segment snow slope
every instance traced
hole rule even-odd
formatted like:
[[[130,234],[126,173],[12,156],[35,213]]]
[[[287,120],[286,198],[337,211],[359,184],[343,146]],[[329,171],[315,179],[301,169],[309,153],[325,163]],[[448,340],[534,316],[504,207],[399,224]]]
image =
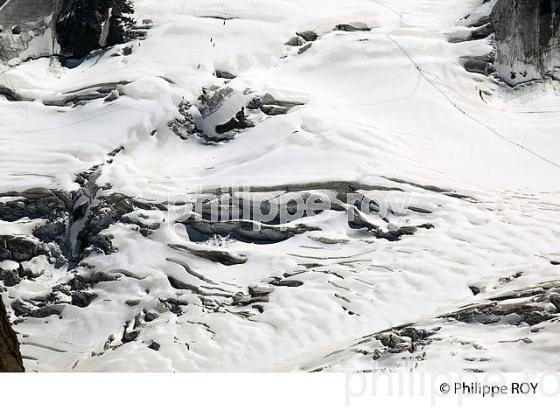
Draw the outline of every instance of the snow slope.
[[[132,54],[98,53],[73,70],[45,58],[2,69],[0,83],[17,91],[24,101],[0,101],[0,192],[18,192],[39,187],[68,191],[79,189],[74,176],[108,160],[107,154],[121,146],[125,149],[101,167],[97,185],[110,187],[104,194],[118,193],[157,203],[180,201],[196,193],[234,184],[280,194],[290,191],[329,191],[331,181],[360,182],[362,192],[390,206],[390,224],[434,225],[392,243],[348,226],[345,213],[333,210],[297,221],[317,229],[277,243],[255,244],[229,239],[193,244],[183,224],[174,223],[185,216],[181,206],[143,212],[160,226],[147,238],[123,222],[108,227],[117,253],[90,256],[74,270],[54,266],[37,256],[33,261],[43,273],[7,289],[5,301],[27,300],[51,294],[54,286],[93,271],[112,273],[116,280],[97,283],[90,289],[98,296],[85,308],[66,303],[59,316],[25,317],[15,326],[22,338],[26,369],[42,371],[143,371],[290,370],[320,367],[326,354],[350,345],[354,339],[402,324],[421,322],[485,298],[468,289],[473,283],[485,289],[505,277],[524,272],[507,286],[520,289],[556,279],[558,272],[560,225],[560,143],[555,132],[560,122],[559,83],[544,82],[514,90],[504,88],[490,78],[464,71],[458,57],[484,54],[492,50],[488,40],[448,43],[448,36],[460,29],[458,21],[481,4],[476,0],[350,0],[268,1],[230,0],[136,0],[137,18],[154,20],[146,40],[131,42]],[[303,103],[282,116],[267,116],[225,144],[205,145],[196,136],[182,141],[167,125],[179,116],[177,106],[183,101],[195,103],[204,89],[226,86],[237,92],[269,93],[278,99]],[[557,346],[558,326],[551,323],[547,343],[524,344],[510,354],[498,343],[489,343],[490,370],[558,369],[560,364],[548,353]],[[109,102],[97,98],[77,107],[52,104],[75,92],[102,87],[118,88],[119,98]],[[169,245],[221,250],[246,256],[247,262],[229,267]],[[274,289],[261,309],[231,304],[232,296],[256,284]],[[285,44],[297,31],[313,30],[320,36],[306,52]],[[466,362],[448,357],[445,352],[434,354],[433,368],[464,369]],[[0,233],[30,233],[32,221],[1,222]],[[337,24],[364,22],[372,31],[333,31]],[[484,335],[478,339],[490,341],[496,329],[453,324]],[[171,285],[168,276],[205,290],[207,296]],[[268,285],[274,277],[285,277],[303,282],[297,287]],[[120,342],[125,327],[140,331],[134,342]],[[171,298],[181,302],[179,315],[162,302]],[[216,69],[237,75],[231,82],[214,76]],[[155,320],[145,321],[147,310],[159,313]],[[345,369],[367,368],[371,364],[350,364]]]

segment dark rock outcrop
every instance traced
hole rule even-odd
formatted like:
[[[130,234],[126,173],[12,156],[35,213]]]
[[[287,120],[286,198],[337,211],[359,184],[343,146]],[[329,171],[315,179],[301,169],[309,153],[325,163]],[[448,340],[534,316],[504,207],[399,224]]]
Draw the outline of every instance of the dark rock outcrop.
[[[88,256],[94,254],[108,254],[114,252],[111,236],[101,232],[107,228],[119,222],[130,225],[144,236],[148,236],[159,228],[160,224],[147,222],[138,217],[124,216],[135,210],[166,210],[162,204],[147,203],[116,193],[103,196],[100,189],[96,184],[98,170],[95,166],[92,171],[85,172],[77,176],[76,181],[82,187],[75,192],[64,192],[42,188],[36,188],[21,192],[0,193],[0,221],[16,222],[21,219],[28,218],[37,222],[30,235],[18,234],[8,234],[0,235],[0,262],[7,261],[10,265],[0,265],[0,281],[6,286],[15,286],[25,277],[33,277],[19,264],[40,256],[47,257],[49,262],[56,267],[67,265],[70,270]]]
[[[336,31],[344,31],[348,32],[363,31],[369,31],[372,29],[364,23],[360,22],[354,22],[356,23],[352,23],[338,24],[335,28]]]
[[[0,372],[24,372],[23,362],[19,348],[19,343],[16,335],[12,328],[4,305],[0,297]]]
[[[51,190],[44,188],[32,188],[21,193],[15,192],[1,194],[0,197],[14,197],[15,199],[0,201],[0,219],[10,222],[16,221],[22,218],[28,217],[31,219],[46,219],[50,221],[54,221],[58,218],[63,217],[72,200],[69,194],[59,191]]]
[[[179,251],[183,251],[191,254],[195,256],[228,266],[237,265],[246,263],[247,259],[244,255],[239,255],[224,251],[203,249],[199,249],[185,246],[184,245],[168,244],[169,248]]]
[[[268,225],[252,221],[241,220],[223,221],[212,222],[212,221],[194,217],[191,217],[181,222],[186,226],[190,240],[194,242],[203,242],[209,240],[212,236],[228,237],[243,242],[261,244],[267,244],[280,242],[288,239],[296,235],[311,231],[318,229],[300,224],[293,227]]]
[[[498,75],[511,86],[524,82],[542,78],[549,73],[560,60],[560,0],[498,0],[491,15],[491,24],[495,32],[497,55],[496,67]]]
[[[10,260],[18,262],[24,262],[41,255],[50,256],[49,248],[44,244],[40,242],[23,236],[7,235],[0,235],[0,260]]]
[[[130,39],[130,33],[135,21],[127,15],[133,13],[132,3],[128,0],[67,0],[59,14],[56,24],[57,37],[62,50],[66,54],[79,58],[84,57],[92,51],[100,47],[109,46],[125,42]]]
[[[44,42],[43,47],[31,46],[33,39],[44,35],[48,36],[53,33],[48,31],[51,27],[52,16],[57,14],[63,2],[68,0],[18,0],[9,2],[0,0],[0,61],[8,62],[12,59],[19,58],[23,51],[27,51],[27,55],[31,57],[37,57],[41,55],[51,54],[55,51],[54,42]]]

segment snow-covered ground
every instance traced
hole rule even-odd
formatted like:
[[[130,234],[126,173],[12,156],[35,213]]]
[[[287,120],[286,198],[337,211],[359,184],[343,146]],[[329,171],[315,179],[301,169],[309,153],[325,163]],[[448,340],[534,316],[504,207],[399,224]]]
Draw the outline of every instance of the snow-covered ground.
[[[175,203],[223,186],[244,186],[261,193],[332,192],[336,184],[359,184],[357,190],[389,208],[386,220],[372,214],[370,221],[390,231],[397,226],[427,226],[392,242],[347,224],[346,205],[288,223],[310,228],[283,241],[257,244],[226,238],[192,243],[184,225],[184,206],[134,211],[130,216],[158,225],[149,236],[142,235],[135,224],[115,223],[106,230],[118,252],[90,256],[74,269],[52,266],[43,255],[29,261],[41,274],[6,289],[5,302],[36,300],[50,296],[77,274],[86,277],[101,271],[115,279],[96,282],[88,291],[98,296],[85,307],[59,300],[57,315],[21,318],[15,328],[20,333],[26,368],[32,371],[269,371],[330,369],[330,353],[347,349],[366,335],[409,323],[435,323],[441,327],[440,341],[426,346],[423,360],[429,369],[472,369],[471,357],[458,356],[454,346],[476,345],[484,349],[484,370],[560,370],[558,324],[549,319],[535,338],[530,325],[464,323],[453,318],[435,319],[467,304],[483,302],[495,293],[530,288],[557,279],[560,270],[560,142],[556,131],[560,122],[560,83],[544,82],[511,90],[480,74],[467,73],[458,58],[491,52],[488,40],[450,43],[447,37],[464,29],[458,21],[481,5],[479,0],[274,0],[135,0],[137,18],[154,21],[146,39],[94,55],[75,69],[67,69],[46,58],[1,68],[0,84],[17,91],[24,101],[0,101],[0,181],[1,203],[30,188],[77,191],[76,175],[102,163],[96,185],[107,188],[100,195],[123,194],[150,203]],[[208,146],[195,136],[182,140],[169,127],[182,102],[195,103],[203,91],[227,86],[239,96],[272,94],[276,99],[301,103],[282,116],[255,115],[256,127],[245,129],[228,142]],[[76,106],[56,103],[75,93],[103,88],[118,89],[118,99],[95,99]],[[332,369],[376,370],[380,364],[364,353],[359,361],[348,352]],[[40,221],[21,219],[14,222],[0,221],[0,235],[29,234]],[[297,33],[310,30],[319,34],[310,49],[284,44]],[[195,255],[196,250],[216,250],[238,258],[239,264],[225,264]],[[253,285],[272,292],[259,303],[236,303]],[[337,25],[359,22],[372,31],[334,31]],[[234,74],[232,81],[215,77],[216,70]],[[274,277],[300,281],[282,287]],[[383,366],[398,366],[399,353]],[[119,147],[125,147],[112,158],[107,155]],[[117,52],[130,45],[133,53]]]

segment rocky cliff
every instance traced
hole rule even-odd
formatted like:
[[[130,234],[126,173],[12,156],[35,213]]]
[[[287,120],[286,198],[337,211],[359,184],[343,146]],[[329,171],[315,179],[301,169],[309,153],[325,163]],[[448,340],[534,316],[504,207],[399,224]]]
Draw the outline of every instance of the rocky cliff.
[[[130,39],[129,32],[135,21],[127,15],[134,13],[132,3],[128,0],[65,0],[64,4],[57,17],[56,26],[57,38],[63,53],[78,58],[84,57],[92,51],[100,47],[109,46],[125,42]]]
[[[495,32],[497,51],[496,69],[499,76],[512,85],[541,78],[553,70],[556,65],[560,64],[560,55],[559,51],[560,41],[559,25],[560,21],[560,0],[498,0],[491,15],[491,22]]]
[[[78,58],[82,58],[97,48],[123,43],[133,38],[132,30],[135,22],[130,15],[134,12],[132,3],[128,0],[11,0],[0,4],[0,61],[16,63],[21,60],[55,54]]]
[[[22,359],[19,349],[19,344],[15,333],[11,327],[7,313],[1,298],[0,299],[0,372],[20,372],[24,371]]]
[[[7,62],[11,60],[15,63],[20,60],[59,52],[53,24],[56,16],[66,0],[8,0],[0,8],[0,61]]]

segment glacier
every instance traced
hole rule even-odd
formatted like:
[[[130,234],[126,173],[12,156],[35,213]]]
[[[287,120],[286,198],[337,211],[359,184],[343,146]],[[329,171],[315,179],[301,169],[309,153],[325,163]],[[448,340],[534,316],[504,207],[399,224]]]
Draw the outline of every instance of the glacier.
[[[560,141],[558,137],[560,84],[553,76],[535,75],[522,84],[508,84],[487,70],[466,70],[464,62],[496,54],[494,35],[475,36],[477,20],[484,26],[495,3],[476,0],[329,0],[164,0],[135,0],[135,18],[146,31],[145,37],[93,52],[73,69],[48,54],[59,52],[48,28],[0,66],[0,290],[15,325],[26,371],[371,371],[404,368],[421,370],[480,371],[558,370],[560,295]],[[313,198],[325,198],[317,212],[287,213],[275,219],[267,218],[270,208],[288,209],[300,200],[308,206]],[[235,215],[234,201],[253,211]]]

